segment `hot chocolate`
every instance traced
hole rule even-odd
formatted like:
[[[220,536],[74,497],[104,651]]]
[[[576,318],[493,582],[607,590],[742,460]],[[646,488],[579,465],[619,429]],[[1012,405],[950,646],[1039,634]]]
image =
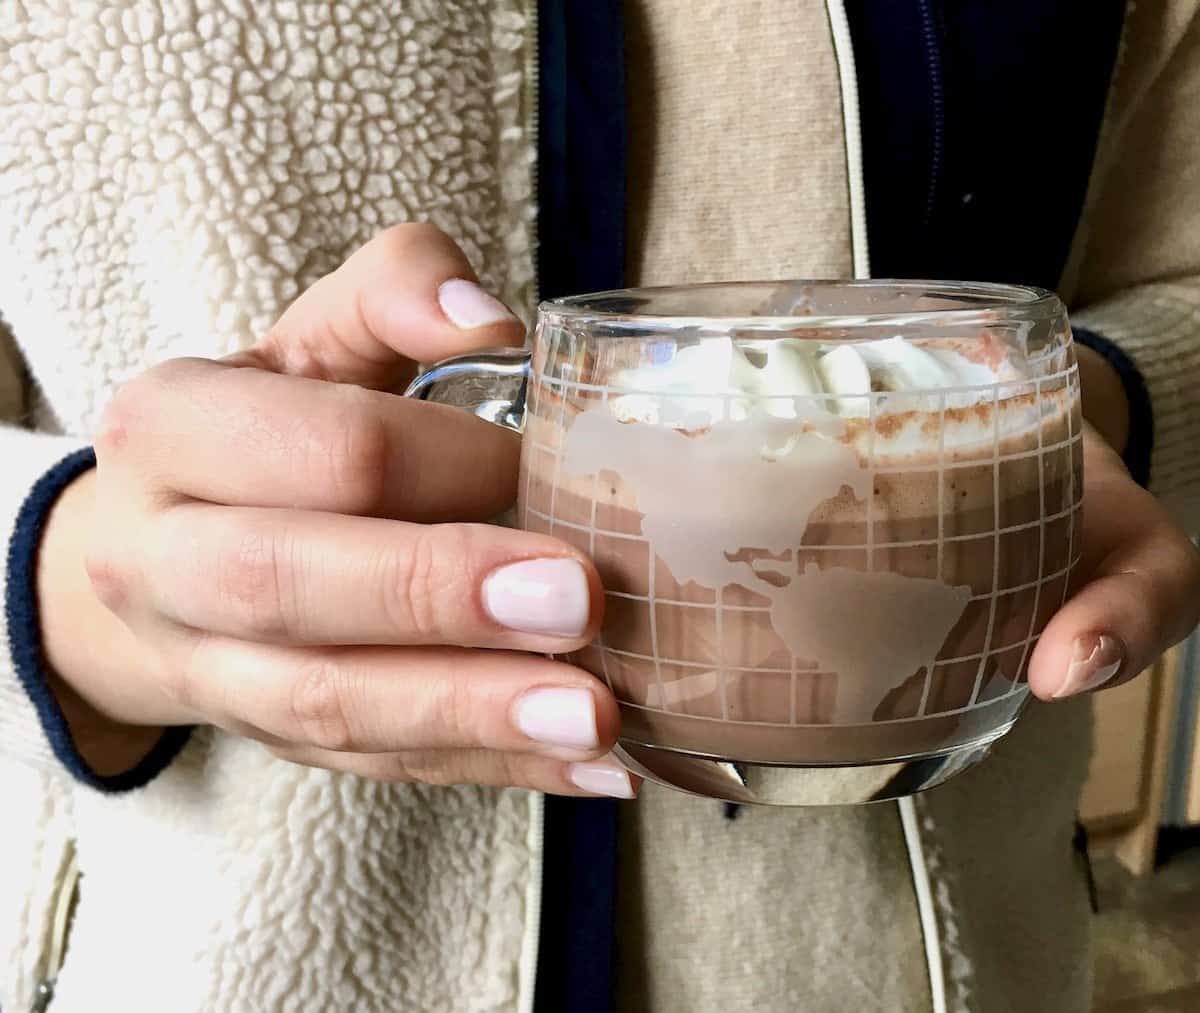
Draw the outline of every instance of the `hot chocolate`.
[[[550,532],[591,554],[606,585],[606,616],[600,638],[571,659],[609,683],[622,703],[624,739],[749,763],[850,764],[933,753],[991,739],[1006,730],[1025,700],[1024,671],[1035,639],[1064,598],[1070,566],[1077,552],[1080,457],[1077,389],[1067,362],[1033,371],[1001,341],[984,336],[965,341],[938,339],[832,345],[786,338],[758,342],[711,339],[665,350],[661,364],[621,370],[619,342],[608,347],[604,387],[542,375],[535,362],[526,423],[520,505],[521,526]],[[583,363],[574,375],[595,375],[595,364]]]

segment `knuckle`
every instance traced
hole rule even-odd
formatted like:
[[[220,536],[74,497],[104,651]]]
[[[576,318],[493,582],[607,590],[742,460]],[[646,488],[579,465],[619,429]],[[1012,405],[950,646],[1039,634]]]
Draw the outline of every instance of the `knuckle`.
[[[446,785],[454,783],[452,758],[453,754],[430,750],[406,750],[386,756],[385,779],[396,783],[421,783],[433,785]]]
[[[152,435],[160,430],[154,419],[164,403],[164,391],[176,386],[195,375],[198,366],[203,360],[181,358],[166,361],[139,374],[119,386],[103,409],[99,418],[94,444],[99,459],[110,457],[123,449],[138,435]]]
[[[200,713],[206,695],[201,689],[203,682],[211,678],[213,671],[219,671],[219,662],[214,664],[212,645],[208,638],[200,636],[194,639],[187,645],[177,663],[172,663],[168,656],[170,652],[158,653],[154,659],[156,684],[169,703],[187,712]]]
[[[405,222],[390,226],[378,235],[369,245],[378,247],[387,257],[402,257],[414,250],[433,245],[451,244],[452,242],[444,231],[429,222]]]
[[[321,658],[311,662],[298,672],[290,696],[290,717],[298,739],[325,750],[341,752],[353,749],[355,738],[348,705],[348,681],[345,673],[333,660]]]
[[[342,389],[343,407],[334,424],[334,432],[329,439],[326,457],[328,470],[327,479],[351,511],[367,514],[375,513],[384,502],[389,484],[389,461],[392,450],[390,434],[386,422],[376,410],[371,391],[345,385]]]
[[[242,629],[251,635],[266,638],[278,637],[288,632],[284,620],[284,583],[278,541],[272,533],[261,530],[251,530],[242,533],[235,538],[231,548],[219,554],[215,562],[214,588],[221,602],[236,618]]]
[[[131,433],[136,431],[133,421],[135,414],[135,403],[138,396],[126,385],[116,392],[101,412],[94,439],[94,446],[98,461],[102,462],[113,457],[127,445]]]
[[[465,746],[477,743],[480,739],[481,724],[480,698],[473,690],[473,681],[465,678],[452,677],[440,680],[438,691],[433,696],[431,717],[439,731],[439,738],[443,743]]]
[[[524,786],[529,784],[527,764],[524,759],[508,752],[498,751],[488,755],[489,762],[493,764],[493,769],[489,783],[500,786]]]
[[[457,750],[439,758],[415,758],[415,768],[413,772],[416,778],[428,784],[440,786],[473,785],[493,785],[510,784],[506,773],[510,759],[501,753],[486,753],[475,750]]]
[[[184,667],[176,667],[162,666],[158,672],[157,685],[168,703],[185,711],[195,710],[199,697],[196,684],[197,673]]]
[[[393,554],[391,564],[384,568],[391,571],[384,579],[384,599],[390,621],[399,629],[408,630],[419,642],[429,644],[451,642],[455,625],[454,603],[467,601],[470,578],[471,538],[462,527],[451,525],[435,525],[418,529],[415,538],[405,552]]]
[[[416,782],[439,787],[467,785],[534,787],[548,783],[549,779],[537,777],[538,768],[530,764],[526,758],[506,752],[478,750],[458,750],[454,751],[410,751],[393,755],[386,778],[398,782]]]
[[[94,546],[84,551],[84,567],[93,592],[101,603],[113,613],[119,613],[124,610],[130,599],[130,577],[125,568],[114,554]]]

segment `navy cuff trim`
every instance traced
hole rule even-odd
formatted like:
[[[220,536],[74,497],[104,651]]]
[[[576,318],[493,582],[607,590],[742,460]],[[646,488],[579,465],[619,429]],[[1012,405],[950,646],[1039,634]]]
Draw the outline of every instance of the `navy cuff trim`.
[[[1113,342],[1099,333],[1083,328],[1072,326],[1073,334],[1076,341],[1098,353],[1119,375],[1128,402],[1130,415],[1128,439],[1122,457],[1133,479],[1143,487],[1149,487],[1154,437],[1154,419],[1152,403],[1142,375],[1130,357]]]
[[[37,562],[42,532],[55,501],[68,484],[96,464],[94,450],[87,448],[71,454],[47,471],[35,484],[20,509],[8,550],[8,572],[4,603],[11,652],[18,677],[34,708],[56,758],[78,781],[103,792],[124,792],[144,786],[169,765],[188,741],[191,727],[168,728],[148,754],[133,769],[114,775],[100,775],[91,768],[76,747],[64,715],[48,683],[47,666],[42,643],[36,585]]]

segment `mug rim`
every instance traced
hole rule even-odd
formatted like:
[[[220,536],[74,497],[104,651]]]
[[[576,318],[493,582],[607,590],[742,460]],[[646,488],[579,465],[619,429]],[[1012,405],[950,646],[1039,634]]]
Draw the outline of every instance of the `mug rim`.
[[[1056,293],[1037,286],[988,282],[882,278],[878,279],[790,279],[732,282],[710,282],[624,288],[561,297],[541,302],[538,308],[539,318],[577,324],[595,323],[618,329],[654,326],[671,329],[694,328],[709,331],[765,331],[839,329],[863,327],[930,325],[955,326],[996,324],[1000,320],[1042,321],[1066,315],[1065,307]],[[784,287],[892,290],[899,292],[965,299],[963,304],[930,310],[801,315],[687,314],[611,308],[619,300],[722,290],[761,290],[765,297]]]

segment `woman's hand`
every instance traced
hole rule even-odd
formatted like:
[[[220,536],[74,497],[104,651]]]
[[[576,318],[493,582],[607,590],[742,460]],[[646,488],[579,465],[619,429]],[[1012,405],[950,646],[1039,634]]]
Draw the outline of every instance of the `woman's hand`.
[[[618,709],[609,691],[590,674],[537,655],[569,651],[588,642],[600,624],[603,595],[595,568],[579,551],[551,537],[482,524],[512,503],[520,443],[514,435],[454,409],[386,394],[412,374],[413,362],[523,340],[522,324],[478,287],[461,250],[432,227],[415,225],[390,229],[301,296],[257,347],[222,361],[176,359],[122,387],[106,412],[96,442],[99,469],[65,494],[46,531],[40,584],[47,650],[76,739],[107,747],[110,767],[126,761],[111,745],[147,742],[129,727],[206,722],[261,741],[283,758],[386,780],[525,786],[563,794],[632,794],[629,777],[605,755],[618,734]]]
[[[1117,375],[1087,349],[1079,349],[1085,412],[1097,428],[1085,423],[1082,558],[1074,581],[1075,593],[1047,626],[1030,660],[1029,679],[1032,691],[1046,701],[1119,684],[1146,669],[1169,647],[1189,635],[1200,617],[1200,555],[1154,496],[1134,483],[1112,444],[1122,446],[1128,427],[1128,409]]]

